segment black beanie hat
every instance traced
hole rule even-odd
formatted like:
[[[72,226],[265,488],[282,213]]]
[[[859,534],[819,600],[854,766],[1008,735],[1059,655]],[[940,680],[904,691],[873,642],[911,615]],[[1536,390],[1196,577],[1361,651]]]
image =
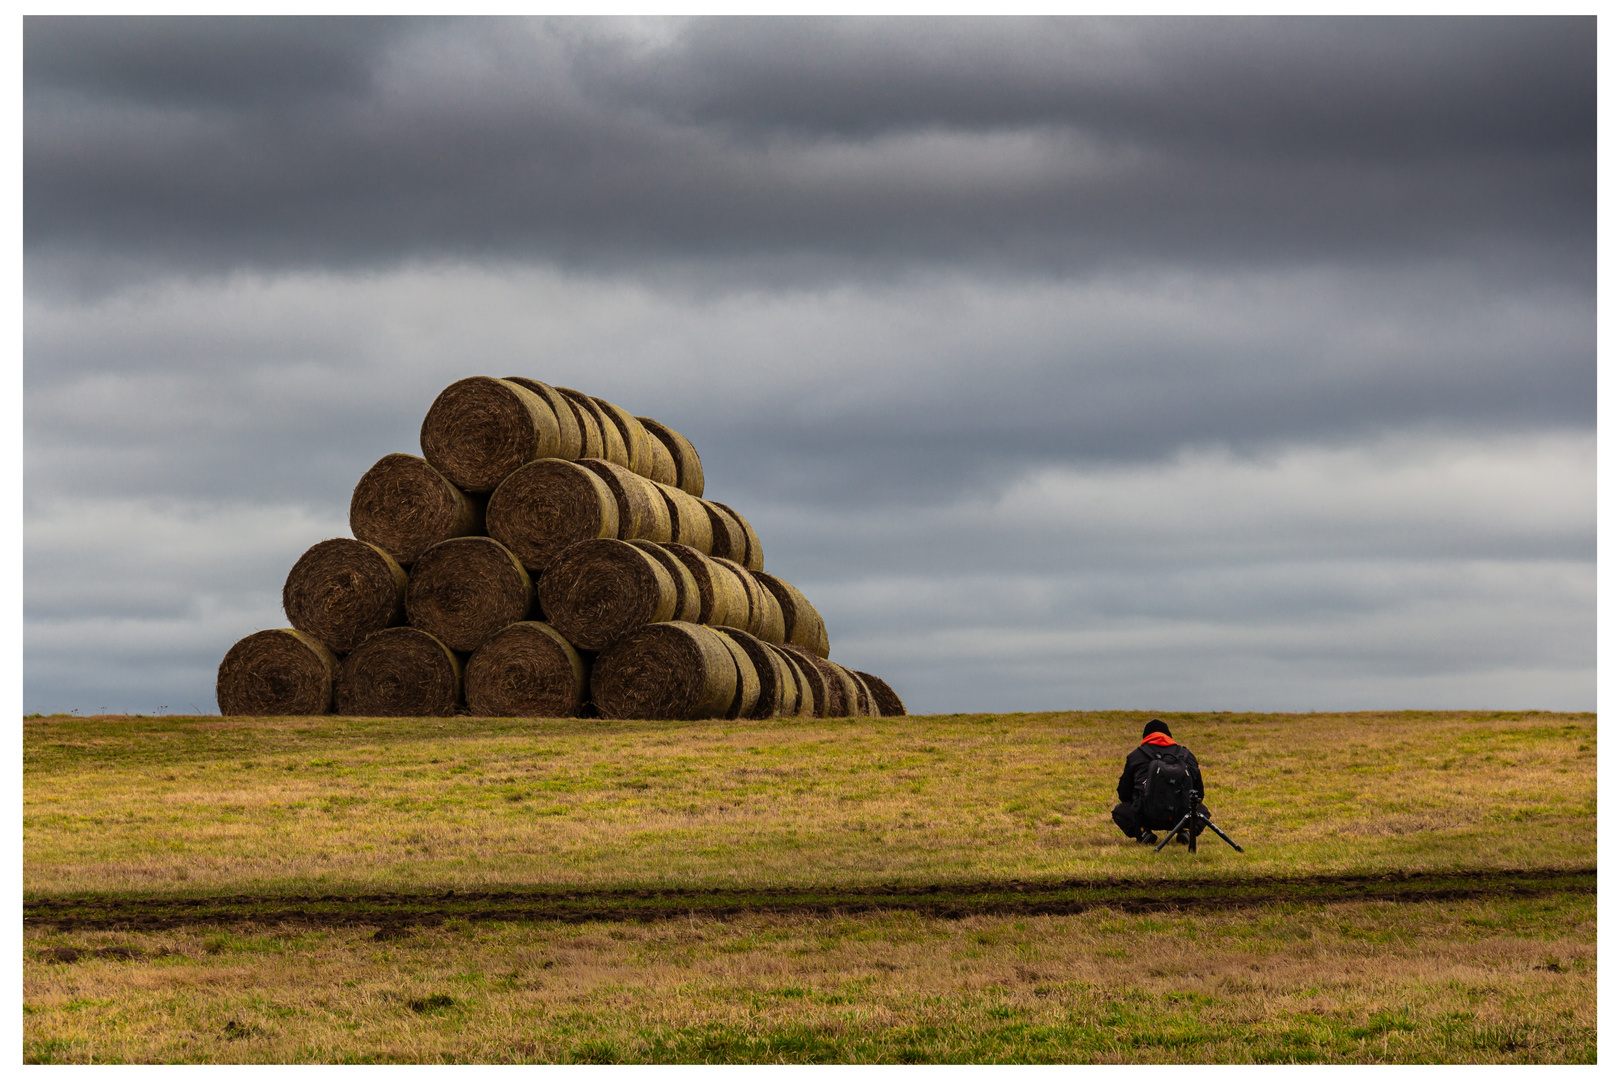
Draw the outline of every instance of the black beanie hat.
[[[1144,739],[1149,735],[1155,732],[1159,732],[1168,736],[1171,734],[1168,725],[1161,719],[1152,719],[1144,727],[1142,734]]]

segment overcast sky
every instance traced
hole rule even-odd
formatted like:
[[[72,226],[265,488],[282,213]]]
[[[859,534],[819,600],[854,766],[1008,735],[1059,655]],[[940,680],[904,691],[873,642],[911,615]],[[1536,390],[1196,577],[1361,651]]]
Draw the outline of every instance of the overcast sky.
[[[420,418],[443,385],[470,374],[525,375],[599,395],[686,433],[703,457],[709,493],[751,518],[770,570],[797,584],[827,617],[834,660],[885,676],[914,712],[1129,707],[1163,710],[1596,707],[1596,40],[1594,19],[1246,20],[387,20],[34,18],[25,23],[25,709],[212,712],[215,667],[234,640],[284,621],[278,597],[286,572],[309,544],[346,533],[351,486],[384,453],[416,451]]]

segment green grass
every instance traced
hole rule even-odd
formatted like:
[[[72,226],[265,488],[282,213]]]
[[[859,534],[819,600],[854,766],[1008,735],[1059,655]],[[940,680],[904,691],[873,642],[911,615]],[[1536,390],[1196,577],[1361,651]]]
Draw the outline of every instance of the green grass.
[[[1247,848],[1240,856],[1208,835],[1196,858],[1124,845],[1107,817],[1122,757],[1135,742],[1143,714],[1051,713],[844,720],[697,723],[337,718],[255,721],[212,718],[34,719],[24,722],[24,871],[26,895],[532,887],[804,887],[1099,876],[1239,876],[1592,865],[1595,855],[1595,717],[1590,714],[1397,713],[1293,716],[1209,714],[1169,717],[1177,736],[1199,753],[1217,820]]]
[[[682,724],[588,721],[32,717],[24,723],[24,1059],[37,1062],[1595,1062],[1596,717],[1589,713],[1170,714],[1172,729],[1199,754],[1217,818],[1248,850],[1238,855],[1207,834],[1196,856],[1171,848],[1157,855],[1122,838],[1107,817],[1120,764],[1148,713],[1064,713]]]
[[[1443,903],[1277,904],[1259,911],[1136,915],[1104,910],[1066,917],[931,919],[912,914],[583,924],[452,922],[381,943],[359,929],[195,928],[147,934],[29,932],[25,944],[24,1055],[33,1061],[262,1062],[1593,1062],[1595,1058],[1595,897],[1567,894]],[[65,966],[39,958],[51,947],[115,945],[143,949],[136,960],[86,959]]]

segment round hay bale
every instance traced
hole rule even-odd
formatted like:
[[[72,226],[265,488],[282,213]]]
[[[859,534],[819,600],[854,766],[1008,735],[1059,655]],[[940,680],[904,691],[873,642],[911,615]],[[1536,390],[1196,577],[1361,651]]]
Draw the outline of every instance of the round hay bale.
[[[777,658],[785,676],[784,685],[783,716],[812,717],[816,715],[813,693],[808,679],[787,653],[780,646],[770,645],[772,652]]]
[[[648,429],[644,420],[637,417],[647,435],[647,447],[650,465],[646,474],[648,479],[673,486],[678,486],[679,475],[677,465],[666,444]]]
[[[854,670],[842,665],[837,665],[844,674],[848,675],[856,690],[856,706],[851,715],[867,716],[875,718],[881,715],[874,700],[869,688],[864,681]]]
[[[472,652],[502,628],[528,617],[536,595],[530,577],[516,556],[496,540],[488,537],[464,537],[443,542],[425,552],[413,567],[406,590],[406,609],[410,624],[435,636],[454,651]]]
[[[636,628],[646,624],[671,620],[678,602],[674,580],[659,560],[632,544],[614,539],[593,539],[571,545],[543,570],[538,585],[538,596],[548,621],[578,648],[594,651],[605,650]]]
[[[704,719],[723,716],[736,698],[738,667],[731,651],[716,632],[707,627],[683,622],[663,622],[643,626],[627,635],[597,658],[590,673],[591,697],[602,716],[614,719],[640,718],[674,720]]]
[[[336,711],[343,716],[453,716],[462,694],[462,663],[452,650],[429,633],[413,627],[397,627],[372,635],[345,658],[339,670],[335,691]]]
[[[710,625],[726,625],[747,631],[757,622],[752,595],[745,584],[731,568],[737,564],[726,565],[729,560],[710,559],[717,590],[726,594],[726,610],[723,618],[717,617]]]
[[[602,458],[604,454],[604,442],[596,413],[583,407],[579,403],[553,387],[564,406],[572,414],[580,432],[580,451],[577,458]]]
[[[465,670],[465,697],[469,711],[475,716],[548,717],[572,717],[578,714],[588,687],[588,670],[579,652],[549,624],[536,621],[514,622],[488,639],[469,657]]]
[[[603,458],[623,467],[629,468],[629,453],[617,426],[601,407],[596,400],[579,391],[564,387],[556,387],[559,393],[580,407],[582,411],[591,414],[601,438],[601,452],[592,456]]]
[[[810,662],[822,676],[827,688],[826,716],[845,717],[859,715],[859,690],[852,675],[839,665],[799,646],[788,644],[784,648]]]
[[[314,636],[288,627],[257,632],[238,641],[228,651],[218,668],[215,697],[222,716],[310,716],[331,713],[334,680],[340,663],[335,655]]]
[[[800,646],[822,658],[826,658],[831,650],[824,621],[821,615],[800,590],[784,580],[764,571],[753,571],[754,576],[778,601],[783,619],[784,642]]]
[[[784,656],[800,674],[808,689],[809,715],[822,718],[837,715],[833,712],[833,690],[824,674],[815,662],[816,658],[806,651],[792,646],[778,646]]]
[[[670,511],[672,541],[686,545],[706,554],[712,553],[714,540],[708,512],[701,501],[678,488],[655,484],[654,488],[663,495]]]
[[[757,591],[756,607],[761,611],[759,637],[772,645],[786,643],[785,620],[783,610],[775,596],[753,572],[742,568],[747,582],[752,584]]]
[[[759,571],[763,569],[762,549],[758,535],[744,516],[726,504],[712,501],[710,504],[732,517],[744,532],[746,557],[730,556],[752,571]]]
[[[597,474],[579,464],[552,458],[529,463],[511,474],[490,497],[485,516],[489,534],[513,552],[532,575],[538,573],[569,546],[583,540],[618,537],[620,530],[618,502],[613,492]]]
[[[282,597],[284,611],[293,627],[313,635],[334,652],[344,653],[360,644],[367,636],[405,621],[404,596],[407,575],[396,559],[376,545],[349,538],[335,538],[315,544],[299,558],[285,580]]]
[[[630,471],[647,478],[652,478],[652,452],[648,443],[655,441],[638,419],[622,408],[600,397],[592,398],[618,430],[625,445]]]
[[[631,543],[660,561],[671,575],[677,591],[676,609],[672,621],[699,622],[702,602],[697,582],[691,570],[678,558],[661,544],[650,540],[632,540]]]
[[[363,475],[353,492],[348,516],[354,537],[379,547],[404,566],[409,566],[428,548],[444,540],[483,532],[483,501],[465,494],[421,457],[396,452],[383,457]]]
[[[643,539],[661,543],[672,540],[672,529],[667,502],[651,482],[627,469],[602,459],[580,459],[579,465],[590,470],[603,480],[613,493],[618,506],[620,527],[618,538],[626,540]]]
[[[852,717],[865,715],[864,709],[860,702],[860,690],[852,674],[842,666],[828,660],[818,658],[818,663],[828,665],[831,671],[823,671],[829,678],[829,684],[836,681],[840,689],[836,696],[842,709],[836,716]]]
[[[704,477],[700,458],[692,444],[680,433],[657,421],[646,417],[638,417],[650,435],[664,445],[673,459],[677,475],[673,485],[695,497],[702,497],[704,490]]]
[[[489,493],[520,466],[538,458],[557,457],[562,450],[557,418],[548,404],[530,390],[506,380],[478,376],[460,380],[442,391],[425,416],[420,435],[423,452],[429,463],[459,487],[472,492]]]
[[[736,692],[723,717],[730,720],[751,715],[758,705],[761,689],[757,670],[751,658],[738,641],[720,632],[720,638],[732,655],[737,674]]]
[[[854,671],[855,675],[864,681],[878,710],[879,715],[884,717],[908,715],[902,701],[889,685],[882,679],[869,673]]]
[[[560,439],[558,456],[568,460],[575,460],[582,456],[583,444],[583,434],[574,410],[552,386],[543,382],[523,377],[508,376],[505,381],[513,382],[533,392],[550,406],[557,421]]]
[[[719,632],[740,647],[753,667],[758,685],[758,699],[752,710],[738,712],[743,718],[764,719],[780,715],[794,715],[797,709],[798,685],[786,671],[787,662],[766,643],[755,636],[729,627],[716,627]]]
[[[634,474],[627,474],[629,484],[644,493],[650,517],[643,522],[641,539],[648,539],[656,543],[673,542],[674,523],[671,517],[670,504],[653,481]]]
[[[723,572],[704,554],[689,546],[672,542],[659,545],[686,567],[693,578],[699,601],[699,616],[694,621],[710,626],[726,623],[730,616],[732,598],[736,595],[719,576]]]
[[[741,564],[729,559],[715,557],[714,561],[734,575],[745,592],[749,611],[746,629],[752,634],[768,642],[779,644],[785,640],[780,606],[766,588]]]
[[[709,520],[712,543],[709,555],[726,558],[742,564],[747,556],[747,540],[746,535],[734,518],[709,501],[697,499]]]

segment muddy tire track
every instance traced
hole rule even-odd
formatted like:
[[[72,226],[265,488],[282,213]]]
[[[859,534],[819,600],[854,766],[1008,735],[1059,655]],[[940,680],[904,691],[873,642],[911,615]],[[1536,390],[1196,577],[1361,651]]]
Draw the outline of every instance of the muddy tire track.
[[[1279,905],[1378,901],[1443,902],[1495,897],[1597,892],[1595,867],[1276,877],[1151,880],[1119,878],[1029,882],[1015,880],[812,888],[568,889],[321,894],[235,894],[187,897],[83,895],[24,900],[23,925],[70,930],[160,930],[201,925],[281,924],[314,927],[402,927],[439,925],[449,919],[509,922],[656,921],[675,918],[729,919],[751,914],[829,916],[904,911],[935,918],[958,919],[976,915],[1069,915],[1106,908],[1128,913],[1231,910]]]

